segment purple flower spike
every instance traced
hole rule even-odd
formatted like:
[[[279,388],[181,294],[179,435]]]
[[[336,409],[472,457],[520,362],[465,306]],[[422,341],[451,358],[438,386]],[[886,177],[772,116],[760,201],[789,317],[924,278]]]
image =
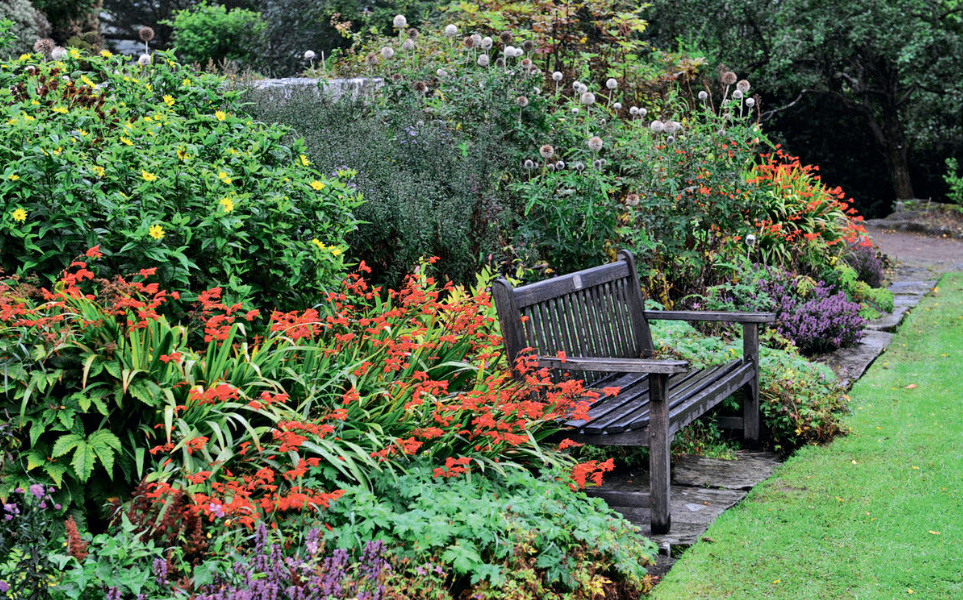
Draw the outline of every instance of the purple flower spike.
[[[29,491],[34,497],[38,499],[42,498],[45,492],[44,486],[40,484],[34,484],[29,487]]]

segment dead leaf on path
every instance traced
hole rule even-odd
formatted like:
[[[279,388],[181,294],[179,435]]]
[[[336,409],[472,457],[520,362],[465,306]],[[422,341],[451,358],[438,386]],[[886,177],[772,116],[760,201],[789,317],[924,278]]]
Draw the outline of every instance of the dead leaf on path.
[[[906,386],[905,385],[905,389],[913,389],[917,388],[917,384],[910,384]]]

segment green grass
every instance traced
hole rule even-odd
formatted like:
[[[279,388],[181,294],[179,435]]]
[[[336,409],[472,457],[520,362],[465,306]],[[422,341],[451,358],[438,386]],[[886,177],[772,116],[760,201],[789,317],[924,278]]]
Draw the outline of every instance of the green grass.
[[[907,319],[887,351],[852,389],[851,434],[826,446],[803,448],[736,507],[721,516],[699,543],[689,549],[653,593],[654,599],[735,598],[837,599],[963,598],[963,285],[963,274],[945,275],[936,295],[925,298]]]

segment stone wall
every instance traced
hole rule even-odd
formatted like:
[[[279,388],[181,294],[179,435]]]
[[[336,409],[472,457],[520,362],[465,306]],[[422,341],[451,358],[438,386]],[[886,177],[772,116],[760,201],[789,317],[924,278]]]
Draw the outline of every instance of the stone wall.
[[[325,80],[310,78],[285,78],[283,79],[265,79],[254,82],[251,87],[252,92],[259,100],[274,103],[281,104],[295,96],[299,96],[305,93],[313,93],[319,98],[323,95],[332,99],[336,99],[347,96],[353,99],[371,94],[383,85],[383,78],[358,78]]]

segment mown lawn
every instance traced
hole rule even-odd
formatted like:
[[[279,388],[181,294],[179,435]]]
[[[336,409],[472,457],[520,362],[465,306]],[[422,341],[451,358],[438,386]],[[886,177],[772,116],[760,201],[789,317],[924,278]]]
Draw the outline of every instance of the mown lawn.
[[[825,447],[805,447],[778,469],[772,478],[755,489],[741,504],[724,514],[683,557],[652,594],[656,600],[706,598],[869,599],[916,598],[963,599],[963,273],[944,276],[935,294],[925,298],[902,326],[891,346],[852,390],[851,434]]]

